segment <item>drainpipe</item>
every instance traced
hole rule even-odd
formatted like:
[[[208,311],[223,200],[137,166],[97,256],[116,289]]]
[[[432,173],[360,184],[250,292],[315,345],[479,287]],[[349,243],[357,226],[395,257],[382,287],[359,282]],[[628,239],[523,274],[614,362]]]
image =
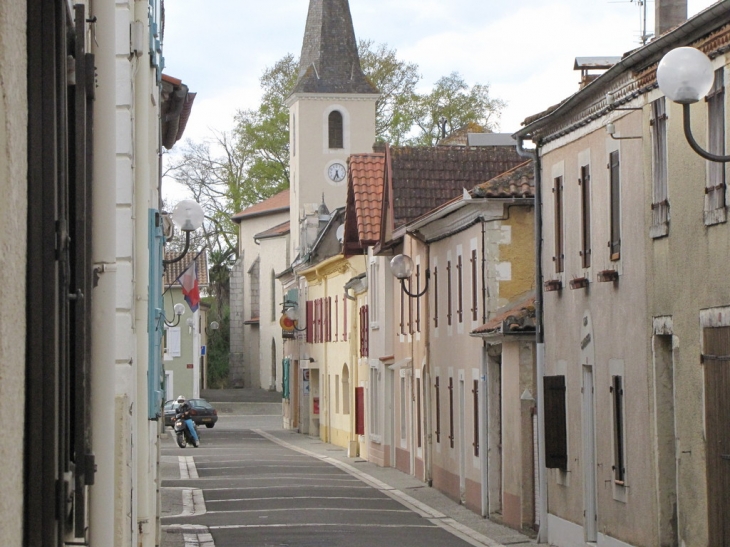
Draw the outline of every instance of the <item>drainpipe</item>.
[[[96,95],[93,138],[94,159],[92,169],[92,239],[91,258],[93,266],[91,304],[91,355],[90,388],[91,444],[97,466],[94,483],[89,490],[89,539],[90,545],[109,546],[114,544],[115,517],[114,506],[115,491],[114,470],[115,439],[114,434],[116,292],[116,178],[115,17],[115,3],[109,0],[91,3],[89,16],[96,21],[93,27],[94,36],[91,41],[92,51],[95,55],[98,91]]]
[[[490,450],[489,441],[490,415],[488,406],[489,402],[488,357],[487,351],[488,347],[487,341],[483,339],[482,357],[480,368],[480,376],[482,385],[480,407],[480,431],[479,429],[481,451],[480,462],[480,477],[482,486],[481,493],[481,516],[489,518],[489,454]],[[482,324],[486,324],[488,318],[487,307],[489,299],[488,275],[487,271],[488,263],[486,256],[486,222],[482,217],[481,222],[481,247],[482,265],[481,269],[482,293]]]
[[[521,156],[532,159],[534,163],[535,197],[535,242],[536,308],[535,312],[536,334],[536,371],[537,397],[536,402],[538,417],[538,434],[539,518],[540,522],[537,540],[540,543],[547,543],[548,537],[547,477],[545,447],[544,383],[545,363],[543,320],[542,263],[542,213],[541,168],[539,149],[539,143],[534,151],[523,149],[524,136],[517,138],[516,152]]]

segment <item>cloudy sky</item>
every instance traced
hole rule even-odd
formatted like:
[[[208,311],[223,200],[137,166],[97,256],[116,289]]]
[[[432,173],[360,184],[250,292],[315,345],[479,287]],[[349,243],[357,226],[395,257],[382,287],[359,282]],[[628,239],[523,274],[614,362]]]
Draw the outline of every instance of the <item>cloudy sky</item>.
[[[356,36],[386,44],[397,51],[400,58],[418,65],[422,74],[421,88],[426,91],[441,77],[457,71],[470,83],[490,84],[492,96],[505,100],[507,105],[500,122],[501,132],[515,132],[526,117],[541,111],[573,93],[577,88],[579,76],[572,68],[576,56],[618,56],[640,45],[643,9],[633,0],[349,0]],[[229,131],[236,109],[256,108],[259,98],[259,78],[263,71],[289,52],[299,57],[309,0],[167,0],[165,4],[166,13],[164,47],[167,74],[182,79],[197,96],[185,137],[200,141],[211,135],[212,130]],[[715,0],[688,0],[689,16],[693,15],[713,4]],[[648,31],[653,32],[654,2],[648,1]]]

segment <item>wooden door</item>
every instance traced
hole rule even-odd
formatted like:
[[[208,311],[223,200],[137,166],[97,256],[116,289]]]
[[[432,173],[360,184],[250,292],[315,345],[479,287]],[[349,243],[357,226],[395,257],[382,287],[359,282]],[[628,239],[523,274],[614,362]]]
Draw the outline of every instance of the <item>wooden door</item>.
[[[703,355],[705,386],[705,411],[707,450],[706,458],[708,521],[708,531],[709,545],[720,547],[730,547],[730,327],[705,328],[703,334],[704,348]]]

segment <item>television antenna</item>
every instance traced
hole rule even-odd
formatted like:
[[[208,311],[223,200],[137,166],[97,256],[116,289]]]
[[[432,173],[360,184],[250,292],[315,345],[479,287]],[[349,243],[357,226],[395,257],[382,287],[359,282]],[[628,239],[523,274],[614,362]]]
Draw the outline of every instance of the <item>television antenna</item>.
[[[636,4],[640,11],[640,35],[639,39],[643,47],[654,34],[648,32],[647,23],[647,12],[648,8],[647,5],[650,0],[620,0],[608,3],[629,3]]]

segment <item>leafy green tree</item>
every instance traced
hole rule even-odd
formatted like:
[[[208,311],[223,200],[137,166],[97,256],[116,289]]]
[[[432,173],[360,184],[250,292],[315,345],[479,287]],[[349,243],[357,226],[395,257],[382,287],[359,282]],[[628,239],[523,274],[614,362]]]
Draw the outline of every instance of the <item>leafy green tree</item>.
[[[455,72],[439,79],[430,93],[415,97],[412,109],[414,114],[413,122],[419,129],[412,138],[410,144],[429,146],[435,145],[442,137],[445,125],[451,130],[469,127],[476,127],[488,132],[498,129],[497,121],[501,111],[507,105],[503,100],[490,98],[488,85],[476,84],[470,87],[459,73]]]

